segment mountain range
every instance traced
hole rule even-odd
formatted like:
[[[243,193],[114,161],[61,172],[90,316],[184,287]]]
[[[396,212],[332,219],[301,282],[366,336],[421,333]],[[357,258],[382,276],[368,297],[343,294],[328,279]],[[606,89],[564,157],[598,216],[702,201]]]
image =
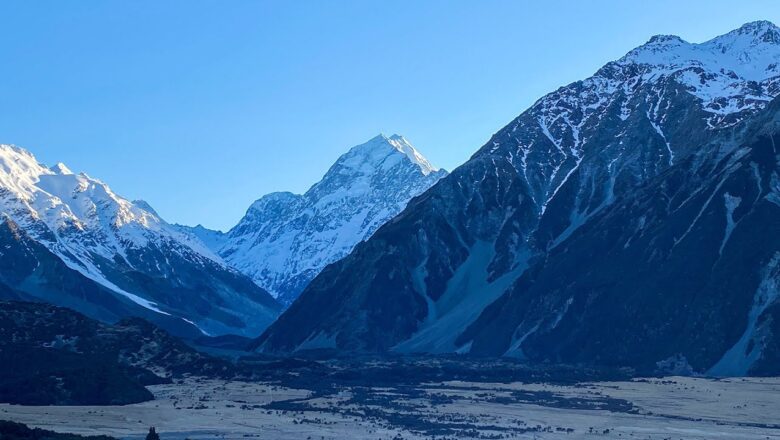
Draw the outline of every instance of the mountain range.
[[[606,64],[591,77],[563,87],[541,98],[497,133],[465,163],[409,205],[342,260],[325,268],[281,317],[255,341],[255,348],[269,353],[325,348],[359,352],[452,353],[517,357],[526,360],[625,365],[648,370],[726,374],[756,374],[777,370],[778,343],[777,266],[780,250],[772,232],[778,228],[776,125],[778,104],[773,101],[780,92],[780,30],[770,22],[754,22],[703,43],[691,44],[675,36],[656,36],[618,60]]]
[[[146,202],[123,199],[100,180],[71,172],[63,163],[47,169],[27,151],[5,144],[0,149],[0,299],[47,302],[74,309],[106,323],[140,316],[183,338],[232,334],[255,337],[250,349],[275,355],[326,349],[342,353],[453,354],[515,358],[527,361],[631,368],[641,373],[735,375],[779,373],[780,357],[780,151],[780,27],[759,20],[702,43],[689,43],[676,36],[658,35],[584,79],[546,94],[490,138],[470,159],[450,173],[433,167],[404,137],[380,135],[347,151],[305,194],[271,193],[254,202],[237,225],[226,232],[166,223]]]
[[[253,203],[238,224],[226,233],[206,229],[201,226],[181,228],[197,238],[234,268],[249,276],[260,286],[266,289],[284,305],[289,305],[323,268],[347,255],[355,245],[371,236],[380,226],[400,212],[412,198],[424,192],[448,173],[431,165],[404,137],[397,135],[387,137],[381,134],[364,143],[353,147],[333,164],[321,180],[302,195],[285,192],[270,193]]]
[[[232,333],[250,336],[259,333],[277,317],[281,307],[268,293],[239,272],[231,268],[199,242],[180,232],[160,218],[145,202],[132,202],[114,193],[106,184],[83,173],[74,174],[63,163],[47,169],[28,151],[9,145],[0,145],[0,268],[0,298],[44,301],[78,310],[93,318],[108,322],[131,316],[146,318],[181,336],[192,337]]]

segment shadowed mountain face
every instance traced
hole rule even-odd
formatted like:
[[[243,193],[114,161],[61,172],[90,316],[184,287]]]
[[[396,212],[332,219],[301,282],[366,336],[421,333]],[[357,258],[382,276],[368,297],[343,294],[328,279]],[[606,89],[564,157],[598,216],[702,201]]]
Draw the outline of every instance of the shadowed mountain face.
[[[69,267],[56,255],[47,248],[32,238],[12,220],[7,218],[0,225],[0,245],[4,251],[0,255],[0,299],[42,301],[79,310],[97,319],[107,322],[114,322],[126,316],[138,316],[157,322],[182,336],[195,337],[201,333],[187,323],[177,319],[140,306],[130,299],[115,293],[101,284],[85,276],[80,272]]]
[[[356,244],[368,238],[385,222],[399,213],[411,199],[428,189],[448,173],[433,167],[404,137],[397,135],[386,137],[380,134],[365,143],[354,147],[338,159],[321,180],[302,195],[285,192],[268,194],[255,202],[238,224],[225,234],[200,227],[179,227],[198,238],[233,267],[251,277],[259,285],[267,289],[283,304],[289,305],[323,268],[347,255]]]
[[[588,265],[602,261],[600,279],[620,285],[641,274],[650,278],[634,310],[664,316],[666,307],[694,305],[673,302],[653,309],[653,296],[705,295],[707,288],[666,277],[667,283],[680,283],[671,291],[657,278],[679,273],[686,264],[705,265],[704,248],[692,246],[706,212],[719,208],[721,233],[715,245],[727,260],[740,254],[730,238],[721,250],[722,230],[738,236],[737,220],[751,195],[711,185],[737,164],[755,180],[759,174],[765,193],[771,186],[774,162],[759,153],[745,165],[740,148],[758,151],[772,138],[755,139],[756,122],[750,123],[780,91],[780,31],[769,22],[756,22],[702,44],[689,44],[676,37],[659,36],[599,70],[593,77],[566,86],[544,97],[499,132],[466,163],[421,196],[343,260],[324,269],[297,301],[255,343],[261,351],[290,351],[325,347],[359,351],[454,352],[605,362],[604,354],[582,343],[572,353],[544,338],[588,337],[584,327],[570,324],[568,334],[546,332],[559,326],[568,315],[564,309],[591,303],[587,296],[571,298],[579,278],[586,277]],[[641,206],[643,195],[658,197],[663,180],[681,194],[664,193],[686,212],[703,213],[697,221],[678,213],[669,223],[684,228],[665,231],[681,242],[664,254],[641,248],[645,259],[629,260],[621,253],[606,253],[607,242],[591,233],[616,234],[649,225],[649,205],[627,213],[625,206]],[[712,367],[744,326],[757,290],[729,293],[741,298],[743,308],[730,307],[731,318],[720,333],[710,336],[720,343],[708,345],[709,355],[689,356],[686,351],[647,354],[642,360],[615,353],[610,362],[648,365],[657,362],[691,365],[699,370]],[[627,316],[617,289],[613,292],[613,313],[643,329],[634,340],[625,340],[625,351],[653,335],[659,323],[641,314]],[[757,280],[772,272],[771,259],[738,260]],[[549,296],[551,287],[530,289],[541,275],[555,279],[562,296]],[[680,258],[678,271],[656,272],[661,258]],[[772,207],[762,205],[767,211],[753,220],[765,228],[772,225]],[[557,263],[575,241],[583,244],[578,257]],[[735,270],[720,274],[733,282],[746,273]],[[633,273],[605,270],[631,263]],[[684,204],[679,199],[685,193],[693,198]],[[526,311],[533,304],[540,312]]]
[[[705,372],[716,375],[777,374],[780,349],[780,305],[777,301],[780,276],[780,194],[778,160],[780,137],[780,99],[750,125],[688,157],[631,194],[620,197],[614,204],[596,215],[519,279],[508,292],[485,310],[478,320],[459,336],[458,343],[468,345],[470,353],[485,355],[507,355],[536,360],[577,363],[597,361],[609,365],[634,365],[650,371],[656,368],[671,372]]]
[[[188,336],[231,333],[253,335],[263,330],[279,313],[280,305],[265,291],[243,275],[227,266],[221,259],[198,242],[179,232],[164,221],[144,202],[131,202],[117,195],[104,183],[83,174],[74,174],[62,164],[49,168],[42,166],[28,151],[9,145],[0,145],[0,238],[5,249],[0,256],[0,280],[12,293],[0,294],[0,298],[27,298],[75,308],[94,318],[106,321],[132,316],[142,316],[180,335]]]
[[[114,325],[106,325],[71,310],[40,303],[0,301],[0,402],[36,405],[97,405],[134,403],[153,399],[152,394],[143,386],[168,381],[172,378],[190,374],[224,378],[230,378],[236,374],[235,368],[229,362],[207,356],[197,352],[166,332],[141,319],[126,319]]]

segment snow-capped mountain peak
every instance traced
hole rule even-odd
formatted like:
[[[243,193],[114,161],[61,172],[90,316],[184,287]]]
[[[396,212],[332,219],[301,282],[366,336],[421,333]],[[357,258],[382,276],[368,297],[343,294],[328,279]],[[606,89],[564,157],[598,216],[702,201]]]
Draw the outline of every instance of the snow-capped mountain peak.
[[[74,173],[64,164],[65,163],[59,162],[58,163],[51,167],[50,170],[56,174],[65,175],[69,175]]]
[[[0,213],[27,235],[61,260],[61,264],[114,293],[157,316],[174,316],[209,333],[255,331],[268,321],[251,324],[255,330],[230,328],[242,320],[238,316],[247,311],[229,312],[220,319],[205,317],[185,308],[180,298],[168,298],[168,294],[150,290],[157,284],[168,284],[159,288],[177,295],[191,292],[193,280],[210,273],[217,278],[204,281],[193,295],[211,295],[215,305],[236,302],[235,286],[243,284],[250,295],[258,295],[256,299],[244,298],[237,301],[263,315],[274,314],[276,306],[267,294],[225,264],[222,259],[197,240],[193,240],[161,219],[149,205],[142,201],[134,203],[116,194],[107,184],[84,173],[75,174],[61,162],[50,168],[38,162],[34,155],[24,149],[10,145],[0,145]],[[103,317],[117,318],[116,298],[94,298],[89,301],[105,301],[100,307],[91,302],[85,311]],[[50,281],[42,274],[30,274],[32,280],[26,288]],[[199,274],[183,279],[177,277],[189,272]],[[209,283],[215,283],[213,292],[203,288]],[[72,298],[58,298],[64,305]],[[101,308],[111,303],[111,312]],[[41,292],[49,292],[45,286]],[[0,272],[0,282],[4,281]]]
[[[780,28],[767,21],[759,21],[747,24],[735,30],[702,43],[690,43],[675,35],[658,35],[653,37],[645,44],[631,51],[616,63],[621,64],[638,64],[675,69],[696,66],[712,72],[731,74],[751,81],[761,81],[778,74],[777,64],[780,60]],[[668,72],[653,72],[662,75]]]
[[[386,140],[399,151],[405,154],[411,161],[419,166],[422,173],[426,175],[439,170],[439,168],[435,167],[421,154],[413,146],[406,138],[395,133]]]
[[[769,22],[756,22],[701,43],[690,43],[676,36],[659,35],[598,70],[592,77],[573,83],[543,97],[531,108],[526,116],[517,120],[512,130],[517,132],[543,134],[542,143],[519,137],[507,145],[511,162],[533,189],[533,197],[542,214],[551,199],[579,167],[589,126],[597,123],[617,108],[616,117],[623,121],[638,118],[650,123],[662,149],[652,155],[659,160],[651,165],[656,171],[673,164],[682,152],[676,150],[690,146],[675,144],[667,130],[672,122],[664,116],[677,99],[689,98],[700,102],[696,106],[702,113],[708,130],[717,130],[732,127],[759,111],[780,92],[780,44],[776,44],[778,28]],[[491,144],[486,147],[491,151],[498,151],[497,147]],[[540,168],[543,176],[532,177]]]
[[[762,46],[780,45],[780,28],[768,21],[756,21],[745,24],[739,28],[701,43],[690,43],[675,35],[656,35],[650,38],[648,42],[630,52],[626,58],[631,60],[633,56],[647,53],[672,52],[684,47],[683,52],[696,48],[699,52],[688,53],[694,57],[700,57],[703,52],[712,52],[715,56],[728,55],[738,58],[742,57],[742,64],[754,63],[754,59],[743,57],[747,53],[761,51]],[[669,53],[678,56],[684,55],[679,53]]]
[[[50,168],[38,162],[34,155],[24,149],[4,144],[0,148],[0,185],[5,192],[2,202],[3,211],[9,214],[17,224],[30,227],[37,222],[43,222],[48,233],[33,237],[46,240],[52,248],[60,252],[66,247],[68,255],[85,255],[89,252],[94,252],[106,258],[112,258],[116,255],[126,255],[129,248],[145,247],[149,240],[161,235],[171,239],[177,232],[169,230],[152,210],[143,209],[148,205],[137,205],[115,194],[107,184],[84,173],[75,174],[62,162]],[[81,237],[82,232],[91,236],[86,246]],[[39,224],[34,230],[42,230]],[[79,232],[75,235],[72,228]]]
[[[38,181],[38,176],[52,172],[39,164],[33,155],[22,148],[7,144],[0,144],[0,185],[8,191],[12,191],[16,196],[26,200],[30,198],[30,188]]]
[[[220,254],[227,263],[253,278],[256,282],[286,303],[291,302],[297,295],[322,268],[346,255],[358,243],[366,239],[383,224],[402,210],[411,198],[422,193],[447,173],[436,168],[401,135],[386,136],[381,134],[353,148],[337,159],[320,181],[302,195],[285,192],[270,193],[252,204],[243,219],[226,234],[197,228],[183,228]]]
[[[770,21],[764,20],[757,20],[759,21],[750,22],[733,31],[726,34],[727,36],[736,35],[752,37],[755,42],[763,42],[767,43],[780,44],[780,28]]]
[[[428,160],[417,151],[412,144],[402,136],[395,134],[389,137],[379,134],[365,143],[355,146],[339,158],[328,173],[329,174],[336,172],[340,174],[357,174],[368,175],[380,173],[395,166],[399,161],[407,159],[418,168],[425,176],[439,169],[433,167]]]
[[[765,175],[775,163],[773,143],[768,147],[767,168],[745,162],[745,181],[723,186],[731,167],[717,161],[738,149],[730,140],[780,92],[780,45],[775,44],[775,25],[758,22],[702,43],[689,43],[676,36],[658,36],[600,69],[592,77],[571,83],[544,96],[497,133],[473,156],[345,258],[326,268],[306,289],[298,301],[256,342],[259,349],[285,351],[319,347],[404,352],[450,352],[528,356],[525,344],[546,327],[570,329],[605,319],[598,311],[589,321],[581,318],[583,310],[607,290],[615,289],[609,305],[622,305],[627,292],[639,291],[644,280],[660,273],[656,265],[682,262],[683,275],[693,259],[706,245],[715,244],[713,261],[720,261],[717,238],[691,240],[688,254],[674,248],[685,236],[705,229],[697,223],[707,207],[712,208],[710,232],[725,228],[729,237],[736,200],[757,200],[769,180]],[[688,223],[661,222],[673,232],[658,235],[646,224],[647,204],[636,202],[636,190],[657,179],[665,182],[652,190],[652,205],[665,215],[674,208],[671,199],[678,196]],[[604,271],[593,277],[583,267],[612,249],[618,254],[629,247],[636,257],[626,269],[642,271],[637,289],[625,290],[627,278],[621,278],[623,256],[604,264]],[[614,230],[626,228],[629,239],[604,245],[613,230],[593,223],[608,211],[615,214]],[[655,301],[661,294],[676,298],[702,296],[669,293],[668,286],[650,288],[641,305]],[[548,280],[565,280],[559,286],[539,288],[538,268],[549,267]],[[571,242],[588,235],[580,254],[569,254]],[[526,314],[529,306],[549,307],[544,316]],[[702,175],[712,172],[712,189],[701,190]],[[563,338],[565,350],[594,341],[582,339],[576,345]],[[658,325],[633,327],[642,331],[669,325],[661,319]],[[730,296],[741,279],[736,276],[727,288]],[[569,282],[587,277],[588,281],[571,288]],[[496,317],[507,319],[498,333]],[[711,273],[703,262],[702,280]],[[540,338],[536,349],[553,341]],[[629,222],[624,213],[629,208],[635,216]],[[559,303],[549,306],[552,295],[558,295]],[[634,316],[621,315],[630,327]],[[634,245],[640,236],[653,239]],[[679,285],[679,275],[669,279]],[[669,251],[658,251],[661,242]],[[473,337],[481,325],[480,338]],[[777,252],[773,243],[766,249]]]

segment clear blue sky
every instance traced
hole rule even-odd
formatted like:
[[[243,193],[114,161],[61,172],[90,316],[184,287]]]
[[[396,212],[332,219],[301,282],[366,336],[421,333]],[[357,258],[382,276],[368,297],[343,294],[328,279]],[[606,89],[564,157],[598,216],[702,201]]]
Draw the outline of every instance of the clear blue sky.
[[[776,1],[548,1],[341,1],[337,0],[287,1],[23,1],[1,2],[0,141],[27,147],[45,164],[62,163],[108,182],[121,196],[147,199],[167,221],[226,229],[236,223],[251,202],[267,192],[282,190],[301,192],[317,180],[340,154],[380,132],[404,134],[436,165],[451,169],[464,161],[496,131],[545,93],[589,74],[656,34],[675,34],[697,43],[759,18],[780,23],[780,4]]]

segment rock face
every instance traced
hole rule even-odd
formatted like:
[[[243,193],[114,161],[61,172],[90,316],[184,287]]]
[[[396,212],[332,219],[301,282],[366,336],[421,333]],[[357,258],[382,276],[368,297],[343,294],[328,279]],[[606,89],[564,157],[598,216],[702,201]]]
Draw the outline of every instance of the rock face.
[[[406,139],[398,135],[387,137],[380,135],[365,143],[354,147],[338,159],[321,180],[302,195],[283,192],[269,194],[256,201],[237,225],[225,234],[199,227],[183,229],[201,240],[233,267],[249,276],[259,285],[271,292],[282,304],[290,304],[308,284],[323,268],[347,255],[356,244],[368,238],[383,224],[402,210],[410,200],[435,184],[447,172],[433,167]]]
[[[628,195],[618,198],[610,207],[598,213],[525,274],[506,294],[487,308],[479,319],[460,335],[455,344],[465,344],[474,355],[504,355],[569,363],[594,362],[609,365],[631,365],[650,371],[657,369],[670,373],[699,372],[720,375],[775,374],[780,370],[780,289],[780,197],[778,151],[775,145],[780,145],[780,97],[752,123],[706,146]]]
[[[28,151],[9,145],[0,145],[0,240],[4,249],[0,255],[0,283],[3,287],[0,297],[39,300],[74,308],[96,319],[111,321],[130,316],[142,316],[179,335],[216,334],[234,333],[252,335],[263,330],[279,314],[280,306],[269,294],[246,277],[231,268],[199,242],[181,233],[161,219],[145,202],[131,202],[117,195],[105,184],[84,174],[74,174],[61,163],[50,169],[42,165]]]
[[[769,22],[754,22],[705,43],[691,44],[673,36],[659,36],[599,70],[595,75],[546,95],[495,135],[471,159],[417,199],[344,259],[326,268],[283,315],[255,343],[260,351],[290,351],[324,347],[358,351],[455,352],[642,366],[683,364],[695,369],[728,372],[735,365],[756,373],[776,349],[777,341],[768,336],[774,324],[765,315],[774,303],[774,280],[773,240],[767,240],[763,252],[752,251],[747,241],[736,240],[749,223],[754,230],[776,228],[777,214],[767,196],[772,192],[776,158],[767,149],[773,136],[756,137],[758,131],[770,132],[768,103],[780,93],[780,30]],[[679,332],[693,307],[702,307],[701,316],[724,313],[721,327],[696,339]],[[610,329],[605,316],[636,326],[631,340]],[[741,267],[718,267],[717,279],[681,277],[685,270],[707,271],[727,262]],[[720,364],[720,357],[737,342],[748,346],[748,361],[737,355]],[[677,331],[680,343],[663,350],[665,337]],[[653,340],[658,350],[639,355],[639,346]],[[626,250],[611,249],[641,231]],[[710,236],[700,235],[700,229],[711,216]],[[743,222],[752,206],[760,207],[761,213]],[[740,289],[727,289],[749,276],[752,281]],[[598,327],[605,340],[590,339]],[[706,318],[686,325],[705,326]],[[701,246],[706,237],[715,242],[709,247]],[[585,308],[595,318],[585,323]],[[599,287],[611,292],[599,297]],[[665,317],[668,327],[658,328]]]

